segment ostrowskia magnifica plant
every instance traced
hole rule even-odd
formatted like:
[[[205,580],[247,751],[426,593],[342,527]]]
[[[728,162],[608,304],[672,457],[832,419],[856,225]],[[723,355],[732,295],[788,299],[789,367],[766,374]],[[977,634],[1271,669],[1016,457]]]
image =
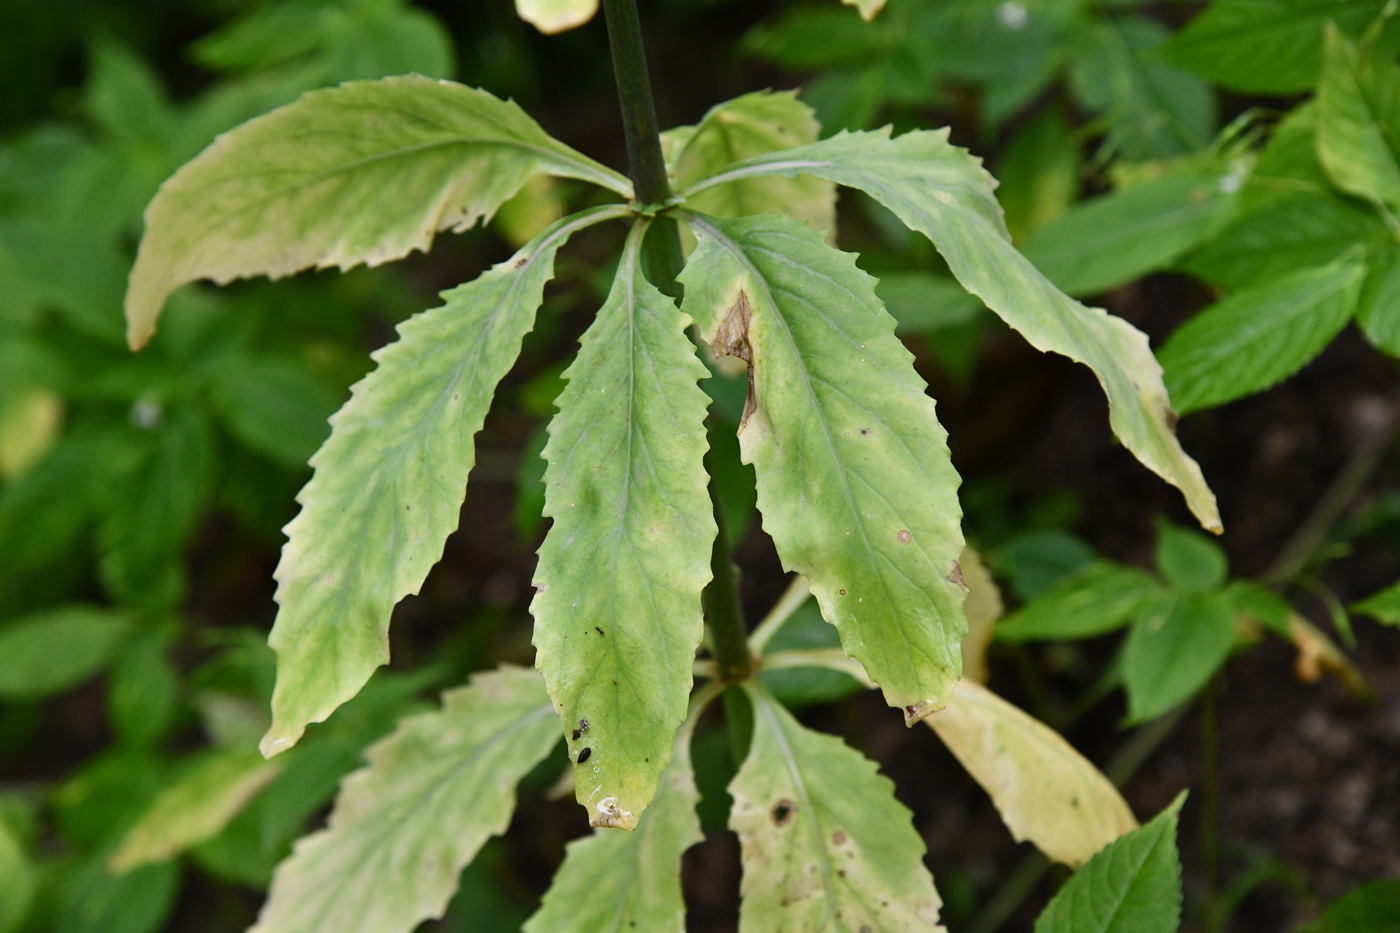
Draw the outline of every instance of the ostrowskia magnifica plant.
[[[750,752],[730,788],[745,869],[743,929],[933,929],[940,906],[917,833],[874,765],[834,738],[807,731],[756,679],[759,668],[835,667],[879,688],[910,725],[926,719],[990,792],[1014,833],[1075,866],[1136,824],[1112,785],[1060,738],[962,674],[968,587],[977,595],[975,645],[1000,609],[989,579],[962,540],[956,475],[934,407],[867,275],[804,219],[830,225],[836,184],[863,190],[935,244],[960,282],[1036,346],[1091,366],[1108,395],[1112,428],[1144,464],[1181,489],[1203,526],[1220,530],[1213,496],[1176,439],[1166,391],[1145,337],[1125,322],[1066,297],[1011,246],[989,174],[943,132],[848,132],[820,142],[810,112],[790,94],[752,94],[714,108],[698,126],[657,135],[633,0],[606,2],[632,163],[632,180],[550,137],[515,104],[460,85],[413,76],[354,82],[313,93],[227,133],[165,183],[152,203],[125,305],[131,346],[147,342],[168,294],[183,283],[388,262],[429,246],[436,232],[473,226],[540,174],[600,185],[620,201],[557,220],[507,261],[443,295],[444,303],[407,321],[333,421],[276,572],[278,677],[264,755],[278,755],[355,694],[387,659],[391,609],[419,588],[458,521],[477,432],[535,317],[558,252],[575,232],[613,220],[631,224],[610,293],[583,337],[545,447],[548,534],[539,556],[533,611],[539,676],[515,667],[481,675],[371,749],[368,767],[347,779],[327,829],[303,841],[278,871],[258,931],[407,930],[444,909],[462,867],[510,821],[514,784],[566,736],[578,800],[601,832],[573,848],[529,930],[683,929],[679,856],[699,835],[688,741],[696,717],[723,687],[740,687],[754,712]],[[738,441],[757,474],[759,508],[786,568],[800,575],[790,596],[747,638],[705,471],[706,368],[692,343],[748,363],[749,391]],[[810,591],[845,649],[762,653]],[[696,239],[683,269],[677,222]]]

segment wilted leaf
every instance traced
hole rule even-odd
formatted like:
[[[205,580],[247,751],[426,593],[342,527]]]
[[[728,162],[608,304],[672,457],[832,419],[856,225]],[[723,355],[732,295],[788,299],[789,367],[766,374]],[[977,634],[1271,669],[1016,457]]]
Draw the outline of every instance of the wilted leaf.
[[[700,595],[711,575],[709,556],[716,530],[704,470],[706,397],[697,382],[708,374],[685,333],[691,320],[641,274],[641,241],[648,224],[634,226],[607,301],[582,339],[578,356],[564,375],[568,382],[549,427],[550,440],[545,449],[546,514],[555,520],[539,553],[533,604],[535,655],[570,739],[577,795],[594,825],[633,828],[656,789],[684,715],[692,681],[692,662],[704,629]]]
[[[979,685],[965,679],[958,684],[946,708],[925,720],[989,795],[1014,838],[1020,841],[1029,839],[1050,858],[1076,868],[1117,837],[1137,827],[1133,814],[1111,782],[1055,731]]]
[[[352,399],[332,418],[333,434],[311,461],[317,472],[298,497],[303,510],[285,529],[289,539],[277,571],[279,612],[269,642],[278,653],[278,683],[273,698],[273,725],[261,746],[268,755],[294,745],[308,723],[323,721],[337,706],[354,695],[388,655],[387,632],[392,608],[403,596],[417,592],[457,522],[474,456],[473,437],[481,426],[497,384],[512,365],[542,299],[558,248],[575,230],[618,215],[621,209],[604,207],[559,221],[510,259],[471,282],[444,293],[445,305],[413,317],[399,327],[401,339],[374,354],[380,366],[352,389]]]
[[[750,394],[739,436],[744,459],[756,467],[759,507],[786,569],[806,576],[826,618],[838,627],[846,652],[859,661],[911,724],[941,706],[960,672],[959,647],[966,630],[954,568],[962,547],[956,473],[949,459],[944,432],[909,353],[893,335],[894,323],[875,296],[872,279],[857,268],[852,257],[824,244],[821,234],[792,219],[769,215],[730,221],[685,213],[682,217],[701,239],[679,280],[685,285],[685,307],[715,350],[742,358],[750,365]]]
[[[630,198],[631,186],[623,177],[551,138],[515,104],[458,84],[410,76],[347,84],[306,94],[295,102],[228,132],[166,182],[145,212],[146,227],[126,298],[129,343],[138,348],[149,339],[166,296],[181,284],[206,277],[221,283],[253,275],[284,276],[309,267],[347,269],[361,263],[376,265],[428,248],[438,230],[465,230],[492,213],[534,175],[541,173],[584,179]]]
[[[540,677],[531,670],[508,667],[475,676],[469,686],[444,693],[442,709],[403,720],[395,732],[366,751],[368,766],[346,778],[326,829],[300,840],[291,857],[278,867],[267,901],[251,933],[409,933],[424,919],[441,917],[456,887],[458,876],[489,836],[505,831],[515,804],[514,787],[558,742],[558,725]]]
[[[937,923],[941,902],[922,860],[925,846],[912,825],[910,813],[894,798],[892,782],[877,773],[877,767],[839,739],[805,729],[761,687],[745,685],[755,713],[750,753],[728,788],[734,800],[729,827],[738,834],[742,850],[743,872],[740,930],[744,933],[778,930],[806,933],[828,930],[855,931],[865,927],[875,933],[930,932],[943,929]]]

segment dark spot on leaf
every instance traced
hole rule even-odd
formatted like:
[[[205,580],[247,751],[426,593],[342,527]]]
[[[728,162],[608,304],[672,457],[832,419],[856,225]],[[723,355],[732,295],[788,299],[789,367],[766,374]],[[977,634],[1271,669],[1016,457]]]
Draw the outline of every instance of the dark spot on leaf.
[[[843,596],[847,594],[845,589],[840,589],[838,594]]]
[[[581,734],[581,730],[576,729],[571,732],[571,739],[576,741],[580,738]]]
[[[846,877],[846,873],[844,869],[838,869],[838,876],[842,878]]]
[[[859,433],[863,436],[866,436],[870,434],[869,429],[862,428]]]
[[[906,714],[909,716],[915,715],[915,706],[909,705],[905,707]]]
[[[948,579],[963,589],[967,589],[965,581],[959,563],[955,562],[951,573]]]
[[[527,265],[529,261],[528,256],[522,256],[515,262],[515,268],[520,269]]]
[[[588,760],[591,754],[591,747],[584,747],[579,753],[577,759],[577,764],[583,764]]]
[[[595,626],[594,628],[597,633],[601,636],[604,635],[604,634],[603,630],[599,627]]]
[[[838,830],[833,833],[832,840],[833,844],[837,846],[843,845],[847,840],[847,835],[842,830]]]
[[[901,530],[895,535],[900,544],[909,544],[912,540],[912,536],[908,530]]]
[[[790,820],[797,806],[790,800],[786,799],[782,799],[772,808],[771,815],[776,826],[781,827],[786,825]]]
[[[578,727],[580,732],[587,732],[589,728],[589,721],[585,718],[580,718]]]

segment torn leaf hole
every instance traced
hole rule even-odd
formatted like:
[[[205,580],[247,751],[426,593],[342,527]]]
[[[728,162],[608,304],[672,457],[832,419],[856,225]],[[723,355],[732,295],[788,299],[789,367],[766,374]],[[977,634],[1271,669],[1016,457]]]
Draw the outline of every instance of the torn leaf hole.
[[[771,812],[771,815],[775,825],[781,828],[789,823],[797,806],[790,800],[785,798],[776,803]]]
[[[734,356],[748,364],[748,392],[739,427],[741,432],[756,407],[754,364],[749,336],[752,312],[746,293],[741,291],[737,300],[721,323],[711,344],[711,350],[717,356]]]

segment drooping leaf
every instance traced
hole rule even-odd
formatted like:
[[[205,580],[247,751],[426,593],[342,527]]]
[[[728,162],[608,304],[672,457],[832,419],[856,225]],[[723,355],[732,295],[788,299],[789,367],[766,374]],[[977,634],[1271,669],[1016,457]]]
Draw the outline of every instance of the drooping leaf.
[[[967,630],[962,611],[963,588],[954,578],[955,563],[963,547],[956,490],[959,481],[949,459],[944,432],[909,353],[893,335],[894,324],[874,293],[873,280],[855,266],[853,257],[825,245],[820,234],[791,219],[770,215],[728,221],[687,213],[681,216],[701,240],[680,278],[686,289],[685,306],[717,353],[736,355],[750,364],[750,391],[739,436],[744,459],[756,467],[759,507],[786,569],[806,576],[826,618],[838,627],[845,650],[859,661],[911,724],[941,706],[960,672],[959,645]]]
[[[167,860],[218,833],[282,768],[281,763],[265,761],[255,748],[213,749],[191,764],[187,771],[164,789],[126,836],[107,864],[114,873],[124,873],[145,864]]]
[[[404,719],[395,732],[366,751],[368,765],[345,779],[326,829],[302,839],[277,871],[266,903],[251,933],[329,933],[351,929],[368,933],[409,933],[424,919],[441,916],[456,888],[458,876],[488,837],[505,831],[515,804],[514,785],[558,743],[558,725],[541,680],[533,670],[505,667],[475,676],[469,686],[445,692],[441,710]]]
[[[1035,923],[1034,933],[1177,933],[1182,903],[1181,868],[1176,849],[1177,816],[1184,801],[1184,793],[1149,823],[1111,843],[1075,873],[1050,902]]]
[[[1217,508],[1198,466],[1185,454],[1175,436],[1168,398],[1145,336],[1126,322],[1075,302],[1057,289],[1010,245],[988,175],[971,156],[947,143],[947,131],[907,133],[893,140],[887,130],[865,133],[843,133],[819,143],[745,161],[686,190],[687,196],[714,185],[760,174],[813,174],[865,191],[934,242],[963,286],[978,296],[1040,350],[1058,352],[1093,368],[1109,397],[1110,421],[1118,437],[1144,464],[1182,490],[1194,514],[1207,529],[1220,530]]]
[[[9,699],[40,699],[69,689],[96,673],[113,660],[120,644],[130,631],[130,621],[124,613],[94,606],[72,605],[52,609],[0,624],[0,696]]]
[[[817,141],[821,128],[809,107],[798,99],[795,92],[762,92],[749,93],[711,108],[696,126],[678,128],[663,134],[663,144],[670,143],[666,163],[674,186],[678,189],[720,171],[736,161]],[[815,229],[830,233],[835,230],[835,184],[812,176],[789,178],[771,176],[747,179],[709,189],[688,202],[688,207],[717,216],[730,218],[762,213],[782,213],[806,222]]]
[[[700,800],[691,763],[692,719],[678,731],[671,757],[652,802],[632,833],[603,828],[568,845],[564,860],[538,910],[525,924],[522,933],[591,933],[602,930],[684,933],[686,911],[680,883],[681,858],[686,849],[704,839],[695,809]]]
[[[1304,269],[1259,286],[1236,293],[1205,309],[1173,333],[1159,354],[1169,388],[1179,411],[1184,413],[1211,407],[1263,390],[1287,378],[1316,356],[1342,329],[1356,308],[1365,273],[1365,265],[1349,256],[1325,266]]]
[[[1155,561],[1163,577],[1176,588],[1183,591],[1206,591],[1218,589],[1225,583],[1228,573],[1228,563],[1225,553],[1218,544],[1190,529],[1180,527],[1160,519],[1157,523],[1158,534],[1155,552]]]
[[[995,636],[1002,641],[1071,640],[1093,637],[1113,631],[1127,623],[1143,601],[1161,597],[1163,587],[1149,575],[1139,570],[1106,561],[1097,561],[1089,566],[1062,580],[1051,589],[1003,619],[996,625]]]
[[[181,284],[206,277],[221,283],[253,275],[283,276],[310,267],[377,265],[428,247],[438,230],[468,228],[491,214],[532,176],[543,173],[583,179],[630,197],[628,181],[550,137],[515,104],[458,84],[408,76],[352,83],[307,94],[295,102],[228,132],[168,180],[145,212],[146,228],[126,298],[129,343],[136,348],[148,341],[166,296]]]
[[[1400,144],[1400,66],[1386,57],[1360,51],[1334,27],[1329,27],[1325,35],[1322,77],[1317,92],[1317,142],[1320,161],[1335,184],[1345,192],[1394,208],[1400,205],[1400,161],[1396,160]]]
[[[355,694],[374,671],[388,660],[387,631],[392,607],[406,594],[416,593],[457,522],[474,456],[473,437],[481,426],[497,383],[511,367],[552,275],[555,253],[568,236],[582,227],[618,215],[619,208],[600,208],[557,222],[509,260],[444,295],[445,304],[401,324],[399,341],[377,352],[378,368],[353,388],[351,400],[332,418],[333,434],[310,462],[317,472],[298,497],[303,510],[285,529],[289,538],[277,571],[279,612],[269,642],[278,653],[278,682],[273,698],[273,724],[261,746],[267,755],[294,745],[308,723],[323,721],[337,706]]]
[[[877,773],[877,767],[839,739],[805,729],[761,687],[745,685],[754,710],[753,734],[748,756],[727,790],[734,799],[729,826],[739,835],[743,864],[739,929],[745,933],[775,930],[811,933],[822,930],[856,931],[866,927],[874,933],[925,933],[942,929],[937,923],[941,902],[922,860],[924,845],[911,823],[910,813],[894,798],[892,782]]]
[[[965,679],[958,684],[946,708],[925,720],[990,797],[1016,841],[1029,839],[1050,858],[1073,867],[1080,866],[1109,843],[1138,825],[1128,806],[1112,783],[1055,731],[983,687]]]
[[[1232,194],[1240,184],[1240,176],[1229,168],[1219,171],[1183,171],[1085,202],[1040,228],[1022,244],[1025,255],[1056,285],[1073,295],[1091,295],[1125,283],[1167,266],[1211,235],[1229,210]]]
[[[1171,62],[1234,90],[1270,94],[1292,94],[1312,89],[1321,68],[1323,29],[1329,21],[1339,24],[1349,36],[1359,34],[1383,10],[1386,0],[1216,0],[1161,49]]]
[[[1383,933],[1400,928],[1400,880],[1380,879],[1358,885],[1329,906],[1315,929],[1310,929],[1309,933]]]
[[[1400,581],[1352,604],[1351,609],[1356,613],[1366,615],[1386,625],[1400,627]]]
[[[700,594],[711,575],[709,557],[716,531],[704,468],[706,397],[697,382],[708,375],[685,332],[691,320],[641,274],[641,243],[648,224],[634,226],[607,301],[582,339],[578,356],[569,369],[545,450],[546,514],[555,520],[539,553],[532,607],[536,658],[570,738],[577,796],[594,825],[633,828],[655,791],[685,713],[692,682],[692,661],[704,630]]]
[[[1122,662],[1122,673],[1129,704],[1128,719],[1132,722],[1143,722],[1164,714],[1190,698],[1206,685],[1228,657],[1236,639],[1236,616],[1230,599],[1223,595],[1182,594],[1174,598],[1160,599],[1140,606],[1126,640]]]
[[[520,18],[532,24],[542,33],[551,35],[566,31],[582,25],[592,19],[598,10],[599,0],[516,0],[516,10]]]

